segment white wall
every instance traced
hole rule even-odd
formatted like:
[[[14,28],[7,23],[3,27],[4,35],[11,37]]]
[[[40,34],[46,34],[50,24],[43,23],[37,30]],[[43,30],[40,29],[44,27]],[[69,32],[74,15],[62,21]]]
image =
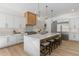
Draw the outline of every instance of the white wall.
[[[52,21],[57,20],[58,22],[62,22],[67,21],[69,22],[69,28],[70,26],[69,31],[69,38],[70,40],[74,40],[79,41],[79,12],[75,12],[75,13],[64,14],[59,16],[48,19],[47,22],[48,26],[47,24],[47,29],[50,33],[51,31],[51,25]]]

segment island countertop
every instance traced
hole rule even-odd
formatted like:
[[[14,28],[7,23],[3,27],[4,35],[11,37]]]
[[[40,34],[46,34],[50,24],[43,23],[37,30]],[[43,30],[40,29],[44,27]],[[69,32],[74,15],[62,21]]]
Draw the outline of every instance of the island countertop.
[[[41,40],[52,36],[59,35],[61,33],[48,33],[46,34],[38,34],[28,35],[24,35],[32,38],[36,38]]]

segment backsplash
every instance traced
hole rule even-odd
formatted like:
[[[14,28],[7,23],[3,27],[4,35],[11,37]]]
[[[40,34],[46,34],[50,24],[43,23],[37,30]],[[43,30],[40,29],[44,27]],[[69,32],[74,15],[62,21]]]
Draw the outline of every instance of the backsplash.
[[[23,29],[19,28],[14,28],[16,29],[12,28],[0,28],[0,34],[13,34],[13,30],[17,31],[15,32],[19,32],[23,33]]]

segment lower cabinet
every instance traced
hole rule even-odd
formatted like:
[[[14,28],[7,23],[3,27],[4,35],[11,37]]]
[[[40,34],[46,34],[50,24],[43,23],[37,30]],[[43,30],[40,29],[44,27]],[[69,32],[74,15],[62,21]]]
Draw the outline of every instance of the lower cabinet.
[[[14,35],[4,36],[0,36],[0,48],[6,47],[12,45],[23,42],[23,36],[20,34],[16,34]]]
[[[20,34],[15,34],[15,35],[8,37],[7,41],[8,39],[8,45],[11,45],[23,42],[23,36]]]
[[[16,41],[17,43],[22,42],[23,42],[23,35],[20,34],[19,36],[19,34],[14,37],[16,37]]]
[[[73,33],[69,34],[69,40],[78,41],[79,41],[79,34],[71,34]]]
[[[75,39],[73,40],[79,41],[79,34],[75,34]]]
[[[69,40],[74,40],[75,39],[75,35],[71,33],[69,35]]]
[[[13,36],[9,36],[7,39],[8,45],[11,45],[16,43],[16,38],[13,34]]]
[[[0,48],[2,48],[7,46],[7,36],[0,36]]]

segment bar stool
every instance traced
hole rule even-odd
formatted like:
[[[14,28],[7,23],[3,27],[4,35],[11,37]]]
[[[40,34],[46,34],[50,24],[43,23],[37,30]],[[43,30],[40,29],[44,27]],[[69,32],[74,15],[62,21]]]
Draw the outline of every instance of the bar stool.
[[[55,48],[56,48],[60,45],[62,40],[61,41],[61,36],[59,35],[58,37],[54,38],[55,42]]]
[[[52,38],[46,41],[50,42],[50,44],[51,52],[53,52],[51,51],[55,49],[55,45],[54,38],[53,40]]]
[[[44,56],[48,54],[50,55],[51,51],[50,50],[50,43],[48,42],[44,42],[40,44],[40,50],[41,54],[39,55]]]
[[[59,40],[58,38],[59,42],[59,44],[60,46],[62,42],[61,35],[58,36]]]
[[[59,44],[60,46],[62,42],[62,38],[60,34],[59,36],[60,44]]]

